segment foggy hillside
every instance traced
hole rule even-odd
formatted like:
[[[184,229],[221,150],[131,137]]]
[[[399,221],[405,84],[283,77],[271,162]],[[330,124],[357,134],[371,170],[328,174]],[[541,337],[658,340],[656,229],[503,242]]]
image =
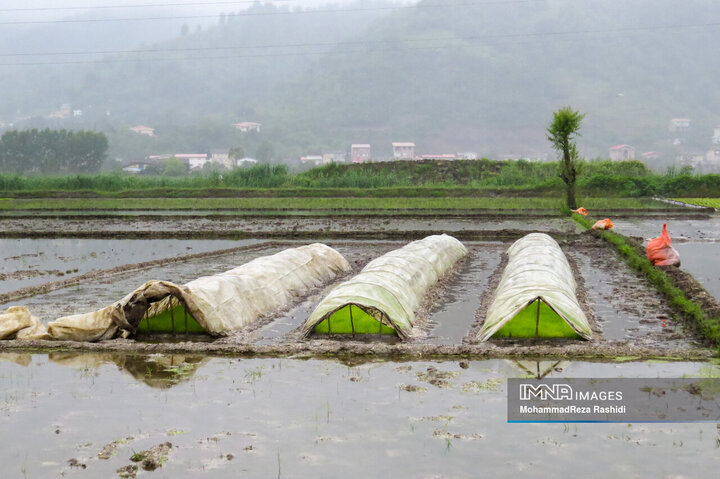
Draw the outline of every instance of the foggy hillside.
[[[720,71],[720,58],[711,51],[717,40],[720,9],[712,0],[673,1],[669,0],[556,0],[488,2],[426,0],[413,7],[389,10],[384,2],[358,2],[354,11],[305,14],[283,12],[284,7],[254,5],[251,15],[224,16],[214,24],[199,29],[192,23],[168,40],[142,45],[140,52],[95,56],[99,63],[28,67],[2,67],[13,74],[0,78],[2,90],[14,92],[0,101],[0,122],[12,121],[17,112],[43,127],[42,117],[66,102],[84,110],[82,124],[109,132],[113,153],[126,157],[165,152],[172,148],[207,149],[228,147],[242,141],[251,154],[261,140],[271,144],[277,158],[314,154],[330,149],[345,149],[352,142],[373,143],[376,154],[389,154],[390,141],[415,141],[421,154],[476,151],[482,155],[541,155],[549,150],[543,131],[554,109],[567,104],[588,114],[579,146],[587,156],[606,156],[609,146],[627,142],[642,151],[658,150],[669,158],[682,148],[702,149],[709,143],[713,127],[720,122],[720,97],[712,86]],[[682,146],[673,146],[667,123],[675,117],[691,117],[693,125]],[[249,120],[263,123],[261,137],[245,140],[228,131],[228,123]],[[159,138],[150,143],[132,138],[126,128],[140,123],[156,127]],[[124,49],[109,45],[86,45],[86,50]]]
[[[427,153],[473,150],[488,154],[543,152],[548,149],[543,130],[555,109],[567,103],[588,114],[581,143],[588,155],[607,155],[607,148],[618,143],[631,143],[641,151],[670,149],[669,119],[688,115],[693,121],[690,143],[707,146],[714,126],[720,122],[720,97],[711,84],[720,72],[720,57],[710,54],[708,47],[717,43],[718,26],[700,27],[720,20],[718,4],[708,1],[683,2],[639,0],[630,2],[589,0],[573,2],[556,0],[544,2],[511,2],[451,8],[418,8],[396,13],[372,26],[362,37],[382,43],[367,46],[368,53],[326,57],[295,82],[287,97],[288,108],[282,116],[296,115],[290,125],[303,118],[325,137],[384,145],[392,141],[414,141]]]

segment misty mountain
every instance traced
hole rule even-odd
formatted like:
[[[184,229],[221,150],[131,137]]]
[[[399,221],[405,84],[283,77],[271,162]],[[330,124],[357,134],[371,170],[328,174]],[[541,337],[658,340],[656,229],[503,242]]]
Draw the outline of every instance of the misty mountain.
[[[375,23],[361,37],[375,42],[362,53],[329,55],[318,62],[286,90],[285,110],[267,109],[267,115],[278,112],[277,121],[287,120],[288,135],[294,125],[306,123],[303,135],[321,134],[317,141],[335,139],[380,145],[388,154],[390,141],[414,141],[423,152],[436,153],[472,150],[487,154],[543,152],[549,150],[544,131],[554,109],[567,104],[587,113],[581,146],[588,156],[607,155],[607,147],[624,142],[643,150],[670,150],[669,119],[684,116],[694,120],[686,146],[704,147],[709,143],[713,127],[720,122],[720,96],[712,84],[720,72],[720,57],[711,53],[708,46],[717,44],[718,36],[717,24],[720,14],[717,3],[706,1],[685,2],[638,0],[633,2],[552,0],[537,2],[488,3],[432,9],[432,2],[422,1],[418,7],[400,11]]]
[[[567,104],[588,114],[579,144],[586,156],[606,156],[609,146],[627,142],[642,151],[657,150],[669,156],[682,149],[706,148],[715,125],[720,123],[720,96],[712,86],[720,73],[720,59],[711,49],[718,41],[720,9],[713,0],[633,0],[580,0],[444,2],[426,0],[404,9],[372,9],[387,2],[359,2],[347,12],[295,14],[276,6],[255,4],[247,15],[226,15],[216,24],[198,29],[190,24],[171,39],[138,47],[139,52],[101,56],[97,63],[24,68],[20,88],[16,79],[0,78],[2,90],[14,92],[0,100],[0,121],[8,121],[19,110],[26,116],[46,115],[64,102],[85,110],[82,128],[95,127],[109,132],[112,150],[125,156],[164,152],[179,148],[210,149],[248,141],[250,154],[260,141],[272,144],[278,158],[346,148],[351,143],[372,143],[376,154],[389,154],[391,141],[415,141],[420,153],[442,153],[471,150],[487,156],[510,154],[535,155],[549,151],[544,131],[554,109]],[[261,136],[247,141],[228,130],[228,123],[249,120],[263,123]],[[668,127],[671,118],[690,117],[693,125],[680,146],[673,146]],[[159,137],[151,143],[127,133],[128,125],[147,124],[156,128]]]

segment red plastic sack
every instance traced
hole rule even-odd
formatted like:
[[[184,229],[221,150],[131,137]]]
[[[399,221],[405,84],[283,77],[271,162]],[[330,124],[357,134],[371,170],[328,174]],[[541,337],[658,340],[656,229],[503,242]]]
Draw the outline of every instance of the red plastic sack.
[[[588,215],[588,211],[583,207],[581,207],[575,210],[571,210],[572,212],[577,213],[581,215],[586,216]]]
[[[601,229],[605,230],[610,229],[614,226],[612,222],[609,218],[605,218],[607,219],[600,220],[595,223],[592,227],[593,230]]]
[[[646,253],[649,260],[656,266],[668,266],[672,265],[676,266],[680,266],[680,258],[678,253],[672,246],[672,240],[667,231],[666,223],[663,226],[661,236],[650,240],[646,248]]]

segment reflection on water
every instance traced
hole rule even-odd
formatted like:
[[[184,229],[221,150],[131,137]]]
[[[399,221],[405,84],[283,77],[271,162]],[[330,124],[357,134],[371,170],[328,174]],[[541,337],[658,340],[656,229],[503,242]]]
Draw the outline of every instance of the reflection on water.
[[[109,364],[116,366],[118,370],[126,372],[136,380],[153,388],[167,389],[190,379],[196,372],[198,368],[209,361],[209,357],[188,355],[133,355],[118,353],[86,353],[64,352],[50,352],[47,357],[52,363],[82,371],[93,373],[104,365]],[[22,366],[29,367],[32,361],[32,356],[28,354],[16,353],[0,353],[0,360],[13,362]]]
[[[525,472],[535,477],[563,478],[569,475],[593,477],[686,477],[714,477],[720,465],[720,438],[716,424],[507,424],[506,381],[507,377],[710,377],[720,374],[717,363],[667,362],[600,363],[576,361],[439,361],[342,363],[334,360],[297,360],[285,358],[209,358],[175,355],[142,355],[60,353],[29,355],[4,353],[0,355],[0,477],[117,477],[117,470],[129,465],[132,454],[171,442],[172,446],[156,477],[196,477],[201,473],[214,478],[259,477],[368,477],[475,478],[482,463],[482,475],[503,477]]]

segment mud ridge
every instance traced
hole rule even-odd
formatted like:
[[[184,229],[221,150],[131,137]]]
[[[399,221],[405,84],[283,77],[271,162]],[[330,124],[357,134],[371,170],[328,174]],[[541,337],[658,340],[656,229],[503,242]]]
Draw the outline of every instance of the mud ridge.
[[[52,231],[0,231],[0,238],[12,239],[17,238],[27,239],[48,238],[111,239],[239,239],[294,240],[344,239],[369,240],[410,240],[421,239],[427,236],[440,233],[436,230],[423,230],[403,231],[399,230],[377,231],[357,231],[337,230],[248,232],[241,230],[227,230],[223,231],[104,231],[82,232]],[[489,241],[516,240],[530,233],[543,231],[502,229],[500,230],[476,230],[440,231],[461,240],[468,241]],[[557,241],[577,238],[578,233],[553,233],[552,235]]]
[[[424,343],[368,343],[327,340],[309,340],[291,344],[277,344],[263,345],[248,343],[228,343],[224,342],[202,343],[191,342],[171,343],[143,343],[130,340],[113,340],[94,343],[63,341],[28,341],[10,340],[0,342],[0,351],[10,351],[36,353],[60,351],[65,352],[117,352],[143,354],[200,354],[204,356],[259,357],[285,357],[297,359],[326,358],[368,360],[405,360],[444,359],[448,360],[510,358],[537,359],[545,358],[635,361],[654,359],[663,360],[703,361],[716,357],[716,351],[705,348],[669,348],[665,349],[634,345],[624,341],[593,343],[573,340],[555,341],[515,341],[498,344],[491,342],[478,344],[439,345]]]

